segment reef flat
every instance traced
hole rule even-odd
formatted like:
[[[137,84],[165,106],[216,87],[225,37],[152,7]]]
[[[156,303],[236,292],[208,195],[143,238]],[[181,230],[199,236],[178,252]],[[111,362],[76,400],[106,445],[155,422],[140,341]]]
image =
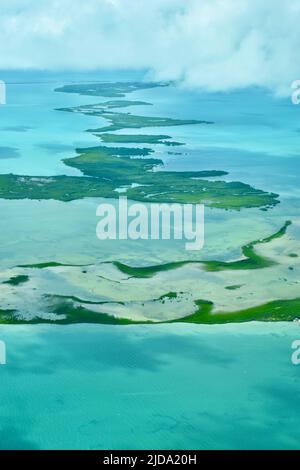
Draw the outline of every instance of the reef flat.
[[[275,240],[284,236],[287,232],[288,227],[291,225],[291,221],[286,221],[284,225],[276,232],[265,238],[253,241],[249,243],[241,248],[243,258],[233,261],[223,262],[225,261],[209,261],[197,260],[175,261],[171,263],[160,264],[152,266],[138,266],[136,267],[127,265],[118,261],[110,262],[123,274],[125,274],[131,278],[142,279],[150,278],[161,272],[170,271],[181,268],[183,266],[196,264],[201,265],[203,270],[213,272],[236,270],[248,270],[268,268],[277,264],[275,261],[263,255],[255,253],[255,246],[267,244]],[[44,263],[39,263],[23,265],[19,265],[18,268],[40,269],[60,267],[83,267],[87,265],[72,265],[54,262],[46,262]],[[243,286],[239,283],[234,285],[226,286],[225,289],[232,290],[238,289]],[[29,276],[16,276],[17,279]]]
[[[9,269],[1,273],[0,292],[2,300],[0,321],[7,322],[35,323],[56,322],[63,324],[88,322],[117,324],[185,322],[202,323],[220,323],[250,321],[254,320],[269,321],[295,320],[300,316],[299,303],[299,283],[293,271],[299,268],[299,257],[290,257],[286,244],[296,247],[288,229],[291,224],[287,221],[281,228],[269,236],[249,243],[245,246],[253,248],[249,255],[257,257],[252,268],[256,270],[255,276],[250,279],[248,275],[249,270],[241,264],[238,273],[235,264],[242,260],[232,261],[225,269],[222,262],[213,275],[204,272],[208,270],[205,262],[198,261],[173,263],[154,267],[133,267],[112,262],[104,261],[98,264],[67,264],[56,262],[43,262],[24,265]],[[274,292],[269,291],[267,299],[265,293],[270,284],[274,285]],[[176,275],[170,276],[170,269],[178,269]],[[282,276],[286,276],[284,287],[280,284]],[[253,250],[259,246],[260,256]],[[286,251],[283,259],[280,250]],[[256,305],[253,305],[254,293]]]
[[[268,243],[277,238],[279,238],[284,235],[291,224],[291,221],[286,221],[284,225],[278,231],[266,238],[254,241],[242,247],[242,253],[244,258],[234,261],[228,262],[208,260],[210,261],[198,260],[200,261],[193,260],[173,262],[154,266],[140,267],[132,267],[119,262],[114,262],[114,265],[123,273],[136,278],[149,278],[162,271],[170,271],[189,264],[199,264],[203,265],[203,269],[207,271],[243,270],[261,269],[269,267],[275,264],[275,262],[262,255],[256,254],[255,249],[256,245]]]
[[[276,262],[261,254],[257,254],[255,250],[255,246],[267,244],[284,236],[287,232],[288,228],[293,222],[287,220],[280,229],[269,236],[258,240],[253,241],[241,247],[243,258],[233,261],[227,262],[215,260],[186,260],[150,266],[133,267],[117,261],[111,262],[120,272],[132,278],[143,279],[152,277],[161,272],[171,271],[190,264],[200,264],[205,271],[214,272],[232,270],[241,270],[264,269],[276,265]],[[19,265],[20,268],[29,268],[44,269],[50,267],[61,267],[65,266],[82,267],[86,265],[72,265],[54,262],[39,263],[26,265]],[[229,290],[234,290],[240,288],[241,284],[224,287]],[[293,254],[295,259],[298,256]]]
[[[239,323],[254,321],[266,321],[270,322],[291,321],[295,321],[299,319],[300,309],[300,298],[273,301],[246,309],[228,312],[219,312],[213,310],[214,306],[213,302],[204,300],[197,300],[195,303],[196,309],[195,313],[184,317],[166,321],[137,321],[126,318],[121,318],[110,314],[100,313],[83,306],[71,297],[62,299],[53,297],[49,309],[49,317],[41,317],[37,316],[30,319],[23,318],[15,310],[0,310],[0,324],[48,324],[52,323],[65,325],[67,324],[86,323],[120,325],[141,324],[151,324],[156,325],[160,324],[175,323],[214,324]]]

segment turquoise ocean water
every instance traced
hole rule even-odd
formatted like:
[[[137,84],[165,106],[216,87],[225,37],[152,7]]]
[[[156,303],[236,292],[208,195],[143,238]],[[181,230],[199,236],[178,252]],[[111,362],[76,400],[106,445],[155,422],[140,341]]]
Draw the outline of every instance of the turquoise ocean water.
[[[300,327],[296,324],[280,323],[276,324],[253,323],[240,325],[212,326],[181,325],[115,327],[109,326],[0,326],[0,337],[7,345],[7,364],[0,367],[0,448],[117,448],[121,449],[140,448],[300,448],[299,417],[300,368],[291,363],[291,343],[300,337]],[[206,209],[206,239],[202,258],[230,259],[238,254],[242,244],[274,232],[287,218],[293,221],[293,236],[299,240],[299,161],[300,110],[287,99],[274,98],[262,90],[254,89],[222,94],[207,94],[170,87],[136,92],[127,99],[142,99],[153,103],[153,107],[131,108],[131,112],[181,118],[195,118],[215,121],[214,126],[186,126],[147,130],[167,134],[187,144],[180,148],[181,155],[168,154],[165,147],[157,146],[156,153],[170,169],[217,169],[229,171],[226,179],[246,182],[261,189],[280,193],[281,204],[268,212],[250,209],[236,213]],[[74,155],[74,148],[98,144],[99,140],[84,129],[99,126],[99,118],[55,111],[55,108],[99,102],[106,99],[53,92],[54,88],[70,82],[139,79],[142,73],[47,74],[2,72],[0,79],[7,81],[7,105],[0,107],[0,173],[39,175],[79,174],[60,160]],[[97,200],[90,199],[68,203],[53,201],[0,201],[0,251],[1,269],[9,269],[19,264],[47,261],[74,262],[91,262],[117,259],[139,265],[191,257],[179,242],[129,242],[101,244],[95,235]],[[270,284],[266,297],[276,296]]]
[[[281,323],[276,325],[252,323],[248,325],[235,325],[206,327],[189,325],[121,327],[80,325],[72,326],[1,327],[1,337],[6,341],[8,349],[7,365],[0,368],[0,411],[1,421],[0,448],[39,448],[130,449],[137,448],[200,449],[299,448],[299,402],[300,368],[291,363],[291,342],[300,336],[300,326]]]

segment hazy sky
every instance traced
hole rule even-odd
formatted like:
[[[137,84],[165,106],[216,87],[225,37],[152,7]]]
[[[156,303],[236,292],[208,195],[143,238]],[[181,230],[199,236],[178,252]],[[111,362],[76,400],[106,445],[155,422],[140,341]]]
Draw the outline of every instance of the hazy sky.
[[[300,78],[300,0],[0,0],[0,69],[30,67],[56,69],[75,69],[149,67],[155,79],[181,80],[185,85],[213,90],[224,90],[252,85],[264,85],[279,93],[289,89],[291,81]]]

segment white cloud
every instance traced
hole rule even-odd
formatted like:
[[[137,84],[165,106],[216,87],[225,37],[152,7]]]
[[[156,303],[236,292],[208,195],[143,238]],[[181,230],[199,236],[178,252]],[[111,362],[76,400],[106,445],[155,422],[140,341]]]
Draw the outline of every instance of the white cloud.
[[[300,0],[80,0],[0,0],[0,68],[21,68],[28,67],[58,69],[75,69],[148,67],[156,79],[181,80],[187,86],[204,88],[210,90],[223,90],[254,85],[266,86],[278,93],[288,90],[292,81],[300,77],[300,57],[298,49],[300,42]]]

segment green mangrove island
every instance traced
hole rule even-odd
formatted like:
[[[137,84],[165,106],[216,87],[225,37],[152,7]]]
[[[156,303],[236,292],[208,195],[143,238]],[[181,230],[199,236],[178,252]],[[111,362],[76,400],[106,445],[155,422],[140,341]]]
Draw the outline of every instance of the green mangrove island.
[[[0,197],[7,199],[54,199],[66,201],[88,197],[100,197],[113,198],[117,195],[116,190],[123,187],[128,198],[136,201],[153,202],[203,203],[209,206],[225,209],[236,209],[256,207],[265,209],[278,204],[278,195],[254,188],[241,182],[229,182],[206,179],[227,175],[226,171],[221,170],[185,171],[166,171],[162,160],[151,156],[155,151],[150,148],[106,147],[99,146],[77,150],[77,156],[63,160],[66,165],[80,170],[84,178],[61,175],[48,177],[7,174],[9,175],[0,175]],[[105,131],[112,131],[129,128],[172,126],[198,124],[208,124],[208,121],[186,120],[160,117],[137,116],[127,113],[116,113],[107,111],[114,107],[122,107],[132,105],[144,105],[149,103],[138,101],[118,100],[114,102],[110,100],[99,104],[81,106],[73,108],[63,108],[59,111],[76,112],[96,115],[109,121],[112,125],[89,131],[99,133],[103,142],[142,142],[156,144],[161,143],[175,145],[180,143],[170,142],[170,136],[166,135],[131,135],[105,134]],[[149,83],[116,83],[66,85],[56,91],[93,96],[115,97],[119,98],[132,91],[166,85]]]
[[[95,197],[116,198],[116,190],[121,187],[125,187],[127,197],[132,200],[157,203],[166,202],[191,203],[203,203],[209,206],[225,209],[239,209],[247,207],[267,208],[278,204],[278,195],[262,191],[240,182],[231,182],[208,180],[207,178],[226,175],[226,171],[206,170],[193,172],[187,171],[179,172],[165,171],[162,160],[155,158],[144,158],[152,154],[152,150],[147,148],[109,147],[100,146],[95,148],[79,149],[78,156],[63,160],[65,164],[81,171],[86,177],[67,176],[63,175],[47,177],[36,176],[0,175],[0,197],[7,199],[55,199],[63,201],[69,201],[86,197]]]

